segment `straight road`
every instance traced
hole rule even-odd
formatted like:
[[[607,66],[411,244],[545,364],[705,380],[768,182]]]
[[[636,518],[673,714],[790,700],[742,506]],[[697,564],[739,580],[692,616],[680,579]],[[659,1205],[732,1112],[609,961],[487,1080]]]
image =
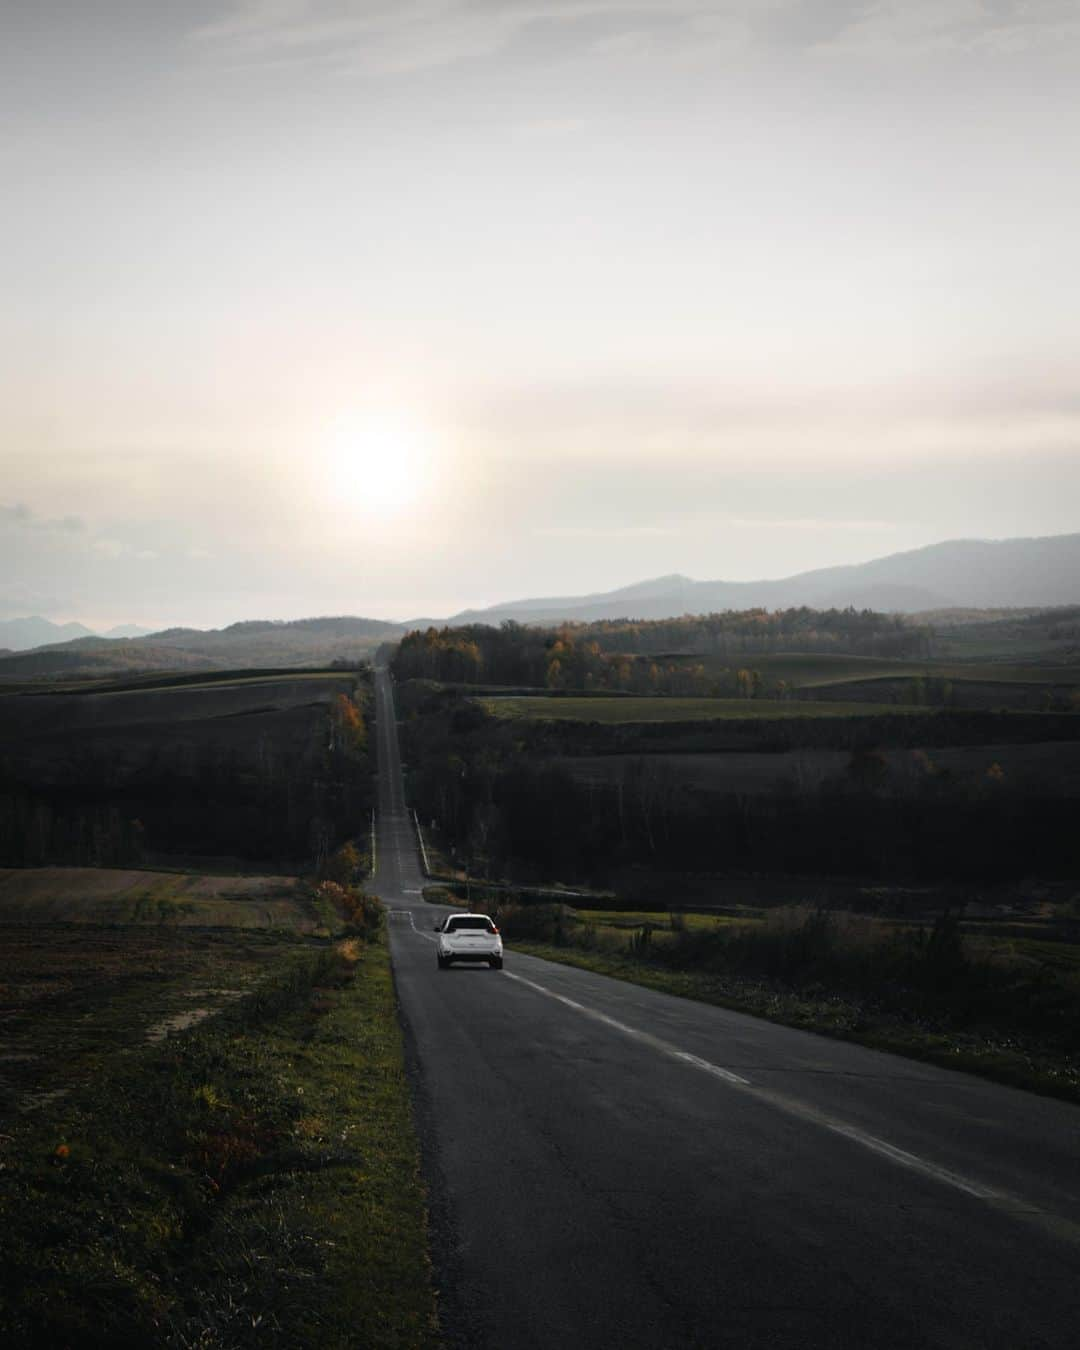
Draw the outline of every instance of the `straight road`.
[[[432,926],[439,911],[424,904],[415,832],[404,800],[389,676],[377,672],[379,803],[376,889],[389,907],[392,956],[415,1078],[415,1096],[432,1201],[434,1256],[447,1343],[487,1350],[722,1347],[742,1350],[910,1350],[916,1347],[1077,1350],[1080,1338],[1080,1108],[507,951],[505,971],[466,967],[437,972]]]

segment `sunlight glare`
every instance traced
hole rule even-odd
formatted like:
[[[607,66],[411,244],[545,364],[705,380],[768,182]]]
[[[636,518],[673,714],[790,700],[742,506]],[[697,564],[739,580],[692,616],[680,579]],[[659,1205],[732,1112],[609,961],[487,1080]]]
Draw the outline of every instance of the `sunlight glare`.
[[[430,456],[430,439],[424,427],[403,413],[395,411],[377,411],[341,419],[333,430],[330,443],[331,470],[330,481],[335,499],[349,509],[375,515],[400,513],[415,505],[422,493]]]

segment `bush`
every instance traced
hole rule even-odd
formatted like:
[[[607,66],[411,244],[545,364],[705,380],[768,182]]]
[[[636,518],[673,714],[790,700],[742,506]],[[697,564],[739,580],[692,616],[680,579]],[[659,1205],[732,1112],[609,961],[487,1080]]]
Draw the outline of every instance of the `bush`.
[[[360,854],[353,843],[346,842],[324,861],[319,871],[320,879],[333,882],[346,887],[356,880],[361,861]]]
[[[382,903],[377,897],[367,894],[355,887],[347,887],[333,881],[323,881],[315,888],[314,895],[316,903],[322,906],[332,906],[345,925],[347,930],[368,941],[372,940],[380,930],[384,921],[385,909]]]
[[[530,940],[564,945],[568,942],[570,933],[579,923],[576,913],[571,907],[558,903],[530,904],[525,906],[508,900],[497,908],[495,916],[497,924],[505,937],[510,940]]]

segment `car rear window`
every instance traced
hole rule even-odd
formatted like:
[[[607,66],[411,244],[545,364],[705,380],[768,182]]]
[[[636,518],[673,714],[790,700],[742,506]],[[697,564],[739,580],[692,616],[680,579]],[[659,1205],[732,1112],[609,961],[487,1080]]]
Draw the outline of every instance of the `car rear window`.
[[[484,916],[464,916],[448,920],[447,931],[455,931],[469,929],[476,929],[486,931],[492,931],[493,925],[490,919]]]

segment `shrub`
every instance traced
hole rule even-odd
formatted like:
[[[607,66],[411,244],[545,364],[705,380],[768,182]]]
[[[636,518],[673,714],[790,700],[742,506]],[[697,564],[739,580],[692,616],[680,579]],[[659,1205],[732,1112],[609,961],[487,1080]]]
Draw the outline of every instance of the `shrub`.
[[[325,881],[330,881],[342,886],[347,886],[355,880],[360,866],[360,855],[354,844],[346,842],[324,861],[319,872],[320,878]]]
[[[355,887],[347,887],[333,881],[323,881],[315,888],[314,897],[317,904],[332,906],[347,928],[366,940],[372,940],[380,929],[384,920],[385,910],[383,904],[377,897],[367,894]]]

